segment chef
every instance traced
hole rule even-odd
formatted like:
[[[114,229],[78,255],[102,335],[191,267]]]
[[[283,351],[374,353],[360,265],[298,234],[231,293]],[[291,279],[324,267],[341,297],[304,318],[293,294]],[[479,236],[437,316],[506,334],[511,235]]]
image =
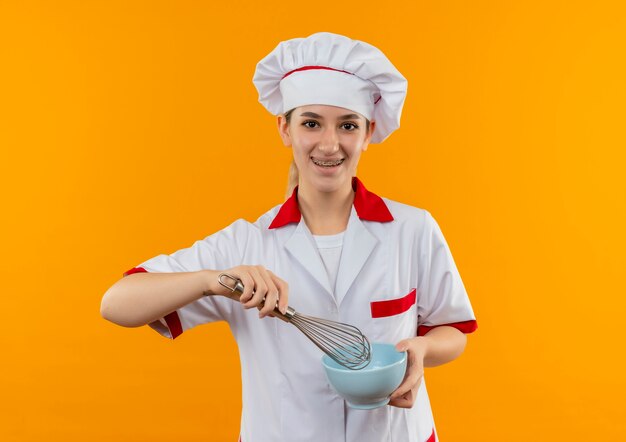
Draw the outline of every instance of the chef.
[[[242,442],[297,441],[379,442],[384,441],[432,442],[438,440],[423,373],[424,367],[441,365],[458,357],[465,349],[466,335],[478,327],[463,283],[439,224],[427,210],[375,195],[356,175],[356,165],[369,143],[381,143],[398,128],[408,82],[380,50],[370,44],[333,33],[321,32],[282,42],[258,63],[253,79],[261,104],[276,117],[281,141],[294,152],[287,199],[252,222],[239,218],[223,229],[171,254],[160,254],[125,272],[103,297],[101,313],[108,320],[130,328],[145,324],[171,340],[196,326],[215,321],[227,321],[239,347],[243,393],[240,438]],[[283,312],[288,304],[303,314],[353,324],[373,342],[389,342],[408,354],[407,375],[386,406],[370,410],[352,409],[329,385],[320,361],[322,354],[295,326],[268,316],[276,304]],[[246,288],[240,302],[232,301],[216,279],[222,271],[239,277]]]

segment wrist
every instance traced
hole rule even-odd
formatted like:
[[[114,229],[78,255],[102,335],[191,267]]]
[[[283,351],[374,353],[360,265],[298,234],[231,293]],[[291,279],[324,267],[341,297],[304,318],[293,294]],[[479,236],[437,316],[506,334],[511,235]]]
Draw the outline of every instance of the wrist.
[[[212,296],[217,294],[218,289],[217,284],[219,272],[218,271],[210,270],[206,269],[201,271],[203,284],[202,285],[202,296]]]

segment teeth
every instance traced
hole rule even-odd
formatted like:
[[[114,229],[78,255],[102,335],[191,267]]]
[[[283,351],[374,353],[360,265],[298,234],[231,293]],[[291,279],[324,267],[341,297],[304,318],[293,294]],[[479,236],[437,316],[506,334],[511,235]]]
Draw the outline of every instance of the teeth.
[[[345,160],[343,159],[342,159],[335,161],[323,162],[325,161],[320,161],[313,159],[312,159],[315,164],[318,165],[328,167],[332,166],[336,166],[340,164]]]

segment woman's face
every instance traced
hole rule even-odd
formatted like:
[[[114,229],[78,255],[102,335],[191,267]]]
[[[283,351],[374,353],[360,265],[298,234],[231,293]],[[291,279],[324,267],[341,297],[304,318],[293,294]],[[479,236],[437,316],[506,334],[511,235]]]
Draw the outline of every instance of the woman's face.
[[[278,117],[279,131],[285,145],[292,147],[294,159],[300,176],[300,181],[322,192],[332,192],[351,185],[351,178],[355,175],[358,162],[362,151],[366,150],[375,126],[375,121],[370,122],[370,133],[366,133],[366,120],[362,115],[348,109],[329,105],[308,105],[296,108],[291,115],[291,120],[288,126],[283,114]]]

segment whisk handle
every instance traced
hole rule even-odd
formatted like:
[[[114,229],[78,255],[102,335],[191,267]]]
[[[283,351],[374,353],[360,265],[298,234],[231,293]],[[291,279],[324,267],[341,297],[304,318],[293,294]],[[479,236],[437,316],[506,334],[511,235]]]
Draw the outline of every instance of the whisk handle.
[[[239,301],[244,291],[244,285],[240,279],[232,275],[225,273],[221,273],[218,277],[218,282],[224,287],[230,290],[230,292],[227,297],[236,301]],[[289,307],[288,306],[285,314],[281,313],[277,305],[272,312],[273,315],[286,322],[290,322],[296,312],[293,308]],[[261,301],[258,307],[260,310],[264,305],[265,299]],[[230,284],[224,281],[224,279],[228,279],[232,280]]]

